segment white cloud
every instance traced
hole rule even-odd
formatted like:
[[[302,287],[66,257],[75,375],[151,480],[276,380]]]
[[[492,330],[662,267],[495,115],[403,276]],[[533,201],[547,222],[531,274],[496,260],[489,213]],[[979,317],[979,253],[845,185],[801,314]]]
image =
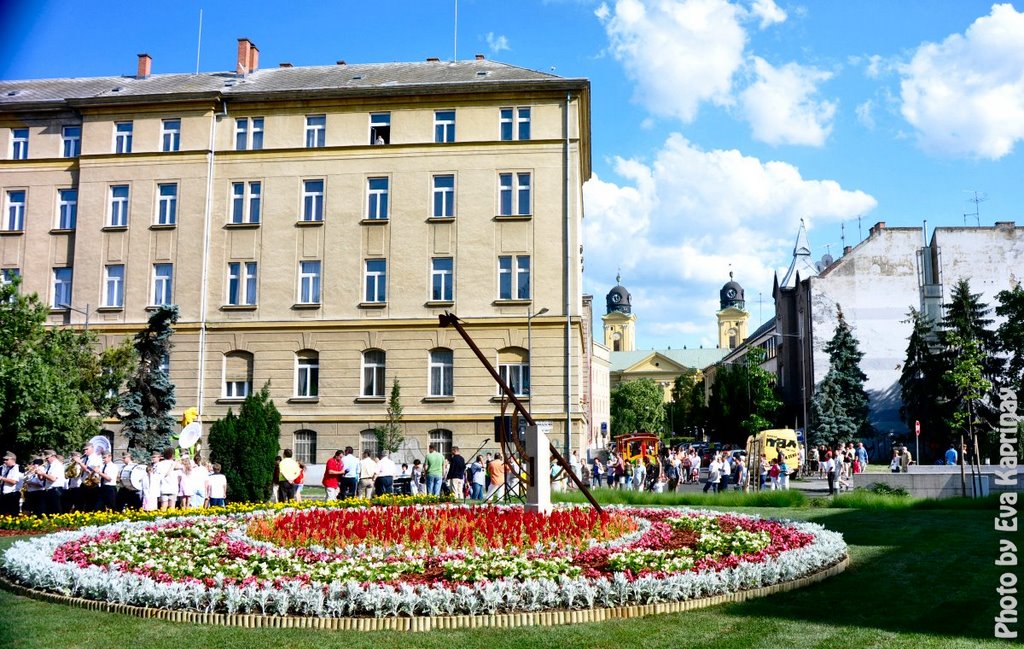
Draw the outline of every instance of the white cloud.
[[[790,144],[822,146],[830,133],[836,108],[835,102],[814,99],[818,92],[818,85],[832,77],[831,73],[789,62],[778,69],[759,57],[753,57],[754,69],[757,80],[745,89],[740,96],[743,110],[752,127],[754,138],[773,145]]]
[[[613,161],[622,185],[595,176],[585,185],[586,218],[584,222],[588,290],[601,297],[612,287],[616,268],[622,267],[624,285],[631,291],[642,330],[661,338],[656,342],[639,341],[640,347],[693,344],[702,340],[695,334],[680,339],[695,324],[710,336],[714,331],[713,315],[719,288],[727,279],[730,266],[753,304],[759,291],[764,294],[766,315],[773,272],[787,265],[801,217],[810,227],[820,222],[837,222],[873,210],[876,200],[863,192],[844,190],[836,181],[804,179],[797,168],[784,162],[763,161],[734,150],[702,150],[678,134],[670,135],[651,163],[618,158]],[[754,319],[759,313],[751,304]]]
[[[869,99],[856,106],[855,111],[858,121],[864,126],[870,130],[874,129],[876,125],[873,115],[874,107],[874,102]]]
[[[771,25],[784,22],[787,18],[786,12],[776,5],[773,0],[754,0],[751,8],[751,12],[760,19],[759,28],[764,29]]]
[[[623,65],[628,75],[636,84],[634,98],[653,114],[678,118],[687,124],[696,118],[700,104],[707,101],[728,106],[732,101],[733,76],[743,64],[747,35],[740,23],[744,11],[725,0],[657,0],[645,3],[640,0],[618,0],[613,9],[603,3],[595,13],[604,24],[610,43],[610,51]]]
[[[492,32],[488,32],[486,36],[486,41],[492,53],[497,53],[504,50],[510,50],[509,42],[506,36],[502,35],[496,35]]]
[[[977,19],[963,34],[953,34],[940,43],[925,43],[916,50],[910,62],[900,67],[901,81],[902,115],[917,130],[919,144],[927,150],[946,155],[998,159],[1010,153],[1017,141],[1024,139],[1024,13],[1019,13],[1009,4],[993,5],[990,14]]]

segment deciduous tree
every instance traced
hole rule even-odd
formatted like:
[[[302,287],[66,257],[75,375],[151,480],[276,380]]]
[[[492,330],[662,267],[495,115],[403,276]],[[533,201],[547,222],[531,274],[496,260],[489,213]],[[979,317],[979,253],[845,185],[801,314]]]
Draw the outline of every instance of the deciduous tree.
[[[612,436],[641,431],[660,433],[663,428],[665,418],[664,399],[664,392],[661,386],[651,379],[640,379],[619,384],[611,393],[610,406],[612,422]]]

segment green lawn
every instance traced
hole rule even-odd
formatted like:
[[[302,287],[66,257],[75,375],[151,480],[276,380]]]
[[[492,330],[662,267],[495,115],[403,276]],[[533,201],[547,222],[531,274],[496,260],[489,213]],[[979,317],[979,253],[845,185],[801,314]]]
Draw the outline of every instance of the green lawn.
[[[952,647],[1007,646],[991,639],[998,573],[993,564],[997,537],[992,530],[992,510],[906,508],[902,509],[760,508],[745,510],[762,515],[812,520],[843,533],[850,547],[852,564],[845,573],[815,586],[763,599],[693,612],[635,620],[550,628],[435,631],[423,634],[326,632],[195,627],[46,604],[0,591],[0,623],[6,647],[59,648],[162,647],[194,649],[213,647],[365,647],[510,648],[613,647],[618,649],[707,647],[713,649],[763,647],[771,649],[801,647]],[[5,549],[12,541],[4,539],[0,546]]]

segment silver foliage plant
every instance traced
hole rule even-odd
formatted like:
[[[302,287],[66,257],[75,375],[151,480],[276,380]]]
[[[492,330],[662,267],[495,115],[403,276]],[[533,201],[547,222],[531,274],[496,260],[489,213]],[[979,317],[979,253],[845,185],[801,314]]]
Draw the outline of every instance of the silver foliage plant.
[[[475,615],[555,609],[585,609],[690,600],[785,582],[820,571],[846,557],[848,549],[841,535],[812,522],[784,521],[788,525],[815,537],[806,547],[784,551],[773,560],[758,563],[744,562],[729,568],[629,579],[621,572],[609,578],[503,579],[456,586],[360,583],[283,582],[279,587],[272,584],[227,585],[215,577],[213,587],[197,582],[159,582],[147,577],[119,571],[113,566],[81,566],[52,560],[53,552],[61,545],[102,529],[108,531],[153,525],[153,522],[126,522],[53,534],[17,542],[4,553],[0,567],[6,578],[32,588],[82,598],[137,606],[210,612],[327,617],[403,617],[466,614]],[[703,515],[719,515],[703,510]]]

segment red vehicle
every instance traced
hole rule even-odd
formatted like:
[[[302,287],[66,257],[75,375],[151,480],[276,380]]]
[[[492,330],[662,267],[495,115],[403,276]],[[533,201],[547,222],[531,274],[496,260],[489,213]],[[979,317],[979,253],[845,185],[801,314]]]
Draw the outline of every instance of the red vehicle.
[[[649,457],[652,461],[656,461],[660,451],[661,443],[659,436],[653,433],[638,432],[619,436],[615,440],[617,451],[626,463],[638,460],[646,461]]]

